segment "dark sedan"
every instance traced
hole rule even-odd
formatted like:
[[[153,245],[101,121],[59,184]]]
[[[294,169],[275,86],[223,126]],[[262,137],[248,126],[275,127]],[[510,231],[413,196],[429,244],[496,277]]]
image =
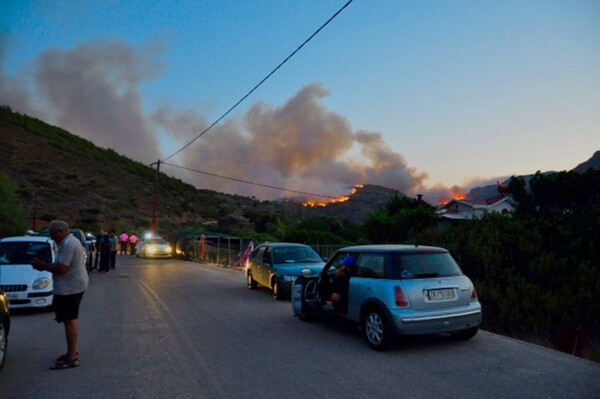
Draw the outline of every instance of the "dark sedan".
[[[315,276],[319,274],[325,264],[320,256],[308,245],[293,243],[266,243],[258,246],[251,254],[246,267],[247,284],[249,289],[255,289],[258,284],[267,288],[271,289],[274,298],[278,300],[290,296],[292,284],[297,277],[302,275],[307,276]]]

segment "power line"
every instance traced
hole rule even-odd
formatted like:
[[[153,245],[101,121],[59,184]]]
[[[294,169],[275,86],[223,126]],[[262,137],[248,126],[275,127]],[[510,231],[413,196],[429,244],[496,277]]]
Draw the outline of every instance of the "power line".
[[[328,195],[318,194],[289,189],[260,183],[247,180],[229,177],[216,174],[191,168],[173,164],[161,161],[162,165],[166,165],[198,173],[229,180],[243,183],[263,187],[283,191],[306,195],[313,196],[311,197],[325,198],[338,199],[339,197],[332,196]]]
[[[298,47],[275,68],[257,84],[239,100],[215,121],[188,143],[178,150],[164,159],[163,162],[173,157],[183,151],[223,119],[268,79],[311,40],[346,8],[354,0],[350,0],[343,6]]]

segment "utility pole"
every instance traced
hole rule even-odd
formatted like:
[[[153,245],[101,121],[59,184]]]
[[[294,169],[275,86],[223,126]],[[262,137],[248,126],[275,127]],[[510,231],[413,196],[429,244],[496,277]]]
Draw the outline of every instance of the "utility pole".
[[[34,191],[33,198],[33,206],[32,225],[32,231],[36,231],[37,210],[37,192]]]
[[[152,213],[151,232],[152,236],[157,236],[157,212],[158,206],[159,184],[160,163],[160,159],[156,163],[155,185],[154,189],[153,208]]]

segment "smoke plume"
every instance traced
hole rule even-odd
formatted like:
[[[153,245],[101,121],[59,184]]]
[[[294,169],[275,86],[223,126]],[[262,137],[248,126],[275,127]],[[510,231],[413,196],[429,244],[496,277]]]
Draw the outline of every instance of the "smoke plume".
[[[347,118],[326,109],[320,101],[329,94],[320,83],[313,83],[302,88],[280,107],[260,102],[254,103],[243,116],[230,118],[217,125],[167,162],[187,169],[167,165],[161,170],[199,187],[265,199],[271,199],[294,195],[265,185],[330,196],[346,195],[355,184],[376,184],[396,189],[411,197],[419,193],[429,197],[425,185],[427,174],[409,167],[404,157],[386,144],[381,133],[353,129]],[[18,111],[43,119],[91,141],[101,147],[109,148],[138,161],[148,163],[167,155],[170,150],[159,148],[160,135],[167,135],[173,148],[181,149],[212,123],[197,110],[178,110],[168,106],[162,106],[148,113],[144,111],[140,87],[144,83],[158,77],[163,70],[159,58],[164,49],[159,45],[138,52],[123,42],[95,41],[82,44],[70,50],[52,49],[40,54],[31,68],[31,76],[10,77],[0,68],[0,95],[3,103]],[[206,172],[232,178],[224,179],[199,172]],[[243,183],[239,180],[260,183],[264,186]],[[1,58],[5,46],[0,46]]]

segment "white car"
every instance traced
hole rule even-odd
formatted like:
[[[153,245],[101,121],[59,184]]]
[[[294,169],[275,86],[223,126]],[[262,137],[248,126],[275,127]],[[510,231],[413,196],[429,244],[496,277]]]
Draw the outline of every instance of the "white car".
[[[36,271],[29,262],[34,258],[38,258],[50,263],[57,262],[58,250],[56,243],[48,237],[30,236],[22,237],[11,237],[0,239],[0,287],[6,294],[11,309],[20,308],[48,308],[52,305],[53,297],[53,278],[51,273],[47,271]]]
[[[136,257],[153,258],[171,258],[172,254],[172,249],[169,243],[165,241],[162,237],[156,236],[152,237],[146,237],[139,241],[136,247]]]

